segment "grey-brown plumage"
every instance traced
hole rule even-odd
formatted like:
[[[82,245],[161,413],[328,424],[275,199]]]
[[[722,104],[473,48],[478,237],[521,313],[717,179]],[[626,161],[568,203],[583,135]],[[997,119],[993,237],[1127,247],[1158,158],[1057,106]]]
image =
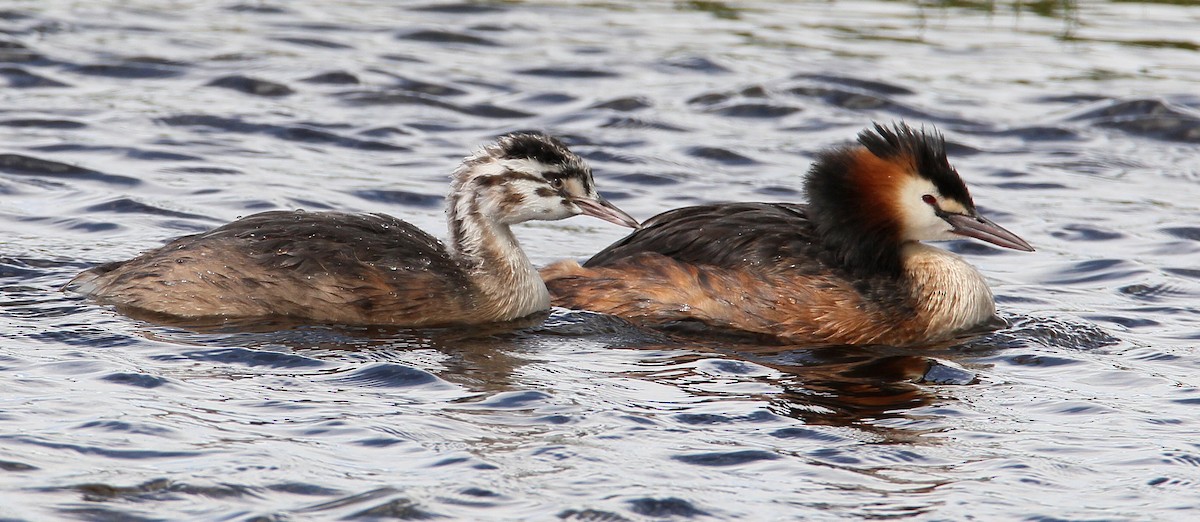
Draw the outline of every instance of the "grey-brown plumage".
[[[1033,250],[1024,241],[978,214],[964,183],[946,159],[941,135],[914,130],[901,124],[891,128],[876,126],[860,134],[859,143],[822,152],[804,180],[809,204],[741,203],[696,206],[668,211],[645,222],[644,227],[600,252],[581,266],[572,261],[556,263],[541,271],[556,305],[610,313],[653,325],[686,321],[780,338],[784,341],[808,344],[882,344],[907,345],[937,341],[996,322],[993,297],[981,275],[957,255],[919,242],[970,236],[1012,249]]]
[[[512,134],[465,160],[455,173],[446,206],[451,242],[447,245],[404,221],[387,215],[332,212],[274,211],[252,215],[205,233],[178,238],[167,245],[127,261],[105,264],[83,272],[66,286],[124,310],[184,318],[245,318],[279,316],[329,323],[398,325],[414,327],[507,321],[549,308],[548,292],[512,234],[510,225],[533,219],[554,220],[584,213],[630,227],[637,222],[596,194],[590,171],[584,162],[554,138],[538,134]]]

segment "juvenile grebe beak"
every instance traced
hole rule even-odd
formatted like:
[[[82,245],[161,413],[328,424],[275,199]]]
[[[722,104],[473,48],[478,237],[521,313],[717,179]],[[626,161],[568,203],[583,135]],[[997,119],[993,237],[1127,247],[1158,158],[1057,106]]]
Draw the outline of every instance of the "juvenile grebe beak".
[[[578,206],[583,212],[583,214],[598,218],[615,224],[636,229],[640,228],[638,221],[602,197],[598,195],[595,199],[583,197],[573,197],[569,200]]]
[[[960,235],[979,239],[1002,247],[1029,252],[1035,251],[1033,247],[1016,235],[982,216],[946,212],[940,216],[954,228],[950,232]]]

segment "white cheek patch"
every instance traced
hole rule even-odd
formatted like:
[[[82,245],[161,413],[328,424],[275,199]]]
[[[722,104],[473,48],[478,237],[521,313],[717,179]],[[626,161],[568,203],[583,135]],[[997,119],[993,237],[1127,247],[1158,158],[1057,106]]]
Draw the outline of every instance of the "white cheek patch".
[[[897,193],[899,210],[901,217],[903,239],[909,241],[936,240],[953,239],[957,237],[949,231],[953,228],[945,220],[937,216],[935,208],[924,201],[924,196],[930,195],[935,197],[940,208],[948,212],[965,212],[961,203],[943,197],[930,180],[918,177],[910,177],[902,183]]]

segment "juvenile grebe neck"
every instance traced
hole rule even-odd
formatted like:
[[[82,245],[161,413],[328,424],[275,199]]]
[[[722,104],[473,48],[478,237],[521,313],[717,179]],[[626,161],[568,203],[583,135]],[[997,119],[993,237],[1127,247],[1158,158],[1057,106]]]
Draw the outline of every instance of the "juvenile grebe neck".
[[[449,233],[448,247],[452,258],[461,264],[475,284],[480,297],[478,314],[491,320],[506,320],[549,308],[550,298],[544,283],[511,230],[511,224],[562,214],[584,213],[625,226],[637,227],[637,222],[608,203],[595,192],[589,167],[577,156],[556,140],[531,140],[506,137],[474,157],[468,159],[454,172],[446,203],[446,211]],[[555,198],[562,190],[583,195],[569,199],[556,199],[546,206],[531,206],[529,202],[541,198]]]

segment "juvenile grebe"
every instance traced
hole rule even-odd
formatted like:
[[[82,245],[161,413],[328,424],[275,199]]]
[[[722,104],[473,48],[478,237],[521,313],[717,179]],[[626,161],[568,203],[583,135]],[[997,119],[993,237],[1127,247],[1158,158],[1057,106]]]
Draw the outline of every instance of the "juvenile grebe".
[[[902,346],[945,340],[965,332],[999,324],[991,292],[979,272],[957,255],[918,242],[970,237],[1020,251],[1033,251],[1027,242],[978,214],[965,184],[947,159],[942,135],[917,131],[901,123],[890,129],[879,124],[858,134],[858,143],[821,152],[803,181],[809,204],[739,203],[697,206],[668,211],[646,221],[642,228],[598,253],[581,267],[573,261],[559,262],[542,270],[555,305],[604,312],[651,324],[696,321],[715,327],[769,335],[788,342],[808,344],[884,344]]]
[[[387,215],[328,212],[270,211],[249,216],[205,233],[178,238],[164,246],[127,261],[104,264],[81,273],[66,286],[129,312],[148,312],[181,318],[246,318],[280,316],[328,323],[392,325],[418,327],[508,321],[550,308],[548,291],[511,231],[510,225],[531,220],[557,220],[584,213],[623,226],[636,227],[638,222],[597,194],[589,167],[557,139],[539,134],[520,133],[505,136],[466,159],[454,173],[447,200],[448,246],[410,224]]]

